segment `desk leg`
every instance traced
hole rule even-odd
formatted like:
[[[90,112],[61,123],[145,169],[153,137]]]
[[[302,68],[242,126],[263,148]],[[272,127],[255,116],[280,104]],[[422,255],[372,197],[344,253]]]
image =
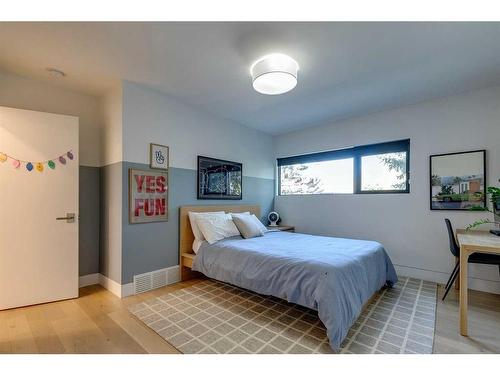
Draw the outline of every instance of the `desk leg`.
[[[455,283],[455,290],[459,290],[460,288],[460,277],[457,277]],[[460,262],[460,258],[458,257],[456,257],[455,260],[456,263],[459,263]]]
[[[463,336],[467,336],[468,326],[467,310],[468,302],[468,258],[470,254],[466,247],[461,246],[460,251],[460,296],[459,300],[460,322],[460,334]]]

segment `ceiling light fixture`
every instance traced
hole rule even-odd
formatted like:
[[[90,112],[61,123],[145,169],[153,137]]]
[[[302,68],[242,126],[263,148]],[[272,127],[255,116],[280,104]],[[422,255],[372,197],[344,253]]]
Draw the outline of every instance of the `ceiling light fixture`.
[[[51,67],[47,68],[46,67],[46,71],[53,77],[56,78],[63,78],[67,75],[62,71],[54,68],[49,68]]]
[[[276,95],[285,93],[293,89],[297,84],[297,75],[299,67],[298,63],[292,58],[283,54],[274,53],[261,58],[251,65],[250,71],[253,83],[253,87],[257,92],[268,95]]]

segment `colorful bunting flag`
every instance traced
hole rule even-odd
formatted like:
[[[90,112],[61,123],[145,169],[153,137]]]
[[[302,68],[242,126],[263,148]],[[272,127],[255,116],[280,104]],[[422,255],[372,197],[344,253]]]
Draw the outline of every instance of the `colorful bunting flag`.
[[[30,173],[34,169],[39,172],[43,172],[45,169],[45,165],[47,165],[49,169],[56,170],[56,160],[62,165],[66,165],[67,159],[74,160],[74,155],[71,149],[63,154],[57,157],[43,161],[27,161],[16,158],[5,153],[0,151],[0,165],[10,159],[12,161],[12,165],[15,169],[19,169],[23,165],[26,170]]]

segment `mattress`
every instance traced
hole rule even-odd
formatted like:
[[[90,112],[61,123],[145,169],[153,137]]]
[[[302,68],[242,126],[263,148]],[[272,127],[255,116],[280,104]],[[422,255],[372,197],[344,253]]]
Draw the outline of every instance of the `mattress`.
[[[193,270],[200,272],[209,277],[265,295],[270,295],[317,310],[319,317],[326,327],[331,346],[334,350],[338,350],[349,329],[359,316],[364,305],[374,293],[385,285],[391,286],[398,281],[392,262],[383,247],[379,242],[341,238],[320,236],[278,231],[266,233],[263,237],[244,239],[239,236],[225,239],[213,244],[204,243],[200,248],[193,264]]]

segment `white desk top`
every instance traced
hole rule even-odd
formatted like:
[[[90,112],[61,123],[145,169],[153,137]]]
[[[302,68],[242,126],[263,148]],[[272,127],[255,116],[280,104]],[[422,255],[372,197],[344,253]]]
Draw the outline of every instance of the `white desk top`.
[[[460,246],[466,246],[471,249],[476,249],[481,250],[487,252],[500,253],[500,236],[493,235],[488,231],[472,230],[466,231],[463,229],[459,229],[457,232],[457,236]]]

